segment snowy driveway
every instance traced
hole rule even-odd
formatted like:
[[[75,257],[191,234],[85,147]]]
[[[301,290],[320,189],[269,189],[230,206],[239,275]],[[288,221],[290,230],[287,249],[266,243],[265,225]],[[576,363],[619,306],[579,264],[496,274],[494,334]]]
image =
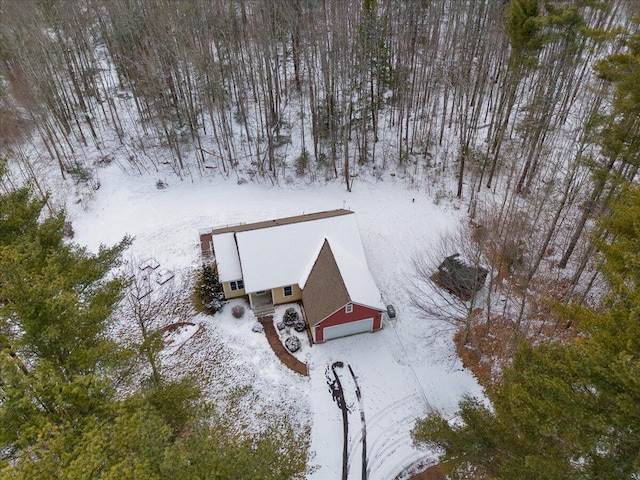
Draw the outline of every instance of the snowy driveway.
[[[362,479],[362,424],[360,416],[362,408],[366,421],[368,479],[391,479],[412,463],[424,457],[425,452],[413,448],[410,433],[417,418],[424,415],[432,406],[449,414],[453,413],[460,395],[465,392],[479,393],[476,382],[470,374],[463,370],[458,360],[447,353],[448,343],[416,335],[416,328],[401,320],[393,327],[387,320],[382,331],[335,340],[312,347],[308,357],[310,365],[310,401],[313,414],[312,435],[312,450],[317,453],[311,464],[320,466],[309,478],[319,479],[341,478],[342,468],[343,429],[341,411],[333,400],[327,383],[326,368],[339,360],[345,367],[336,369],[340,377],[349,413],[349,431],[348,452],[349,478]],[[347,366],[354,371],[361,393],[361,403],[356,397],[356,386]]]

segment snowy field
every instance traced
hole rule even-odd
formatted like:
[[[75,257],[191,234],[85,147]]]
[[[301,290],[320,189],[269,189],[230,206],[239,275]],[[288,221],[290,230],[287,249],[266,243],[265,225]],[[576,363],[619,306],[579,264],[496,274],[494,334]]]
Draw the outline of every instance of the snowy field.
[[[215,317],[199,316],[192,320],[199,326],[198,335],[188,338],[195,328],[180,331],[171,350],[173,361],[188,365],[192,361],[215,368],[213,345],[218,341],[226,346],[225,364],[231,375],[224,387],[251,385],[250,409],[257,422],[264,415],[284,410],[297,425],[312,429],[308,479],[316,480],[341,478],[343,435],[341,411],[331,397],[325,372],[335,361],[343,362],[344,368],[337,368],[349,407],[349,478],[362,478],[362,442],[361,409],[366,421],[368,479],[393,479],[414,462],[434,456],[413,447],[409,433],[416,419],[433,407],[451,416],[462,394],[482,395],[481,388],[456,356],[451,332],[442,333],[443,324],[419,318],[409,305],[408,290],[412,275],[411,256],[435,243],[444,231],[455,228],[462,214],[451,206],[437,206],[424,192],[407,189],[402,180],[387,175],[382,181],[359,179],[349,194],[340,183],[278,186],[250,183],[238,185],[233,180],[201,179],[194,183],[173,179],[165,190],[156,188],[157,176],[133,176],[112,165],[100,171],[101,185],[90,202],[76,203],[72,193],[67,200],[68,215],[75,231],[75,241],[95,252],[101,244],[112,245],[128,234],[135,238],[126,256],[132,258],[153,258],[179,277],[199,266],[199,229],[243,222],[251,222],[345,207],[355,211],[371,272],[386,302],[396,306],[397,319],[384,318],[382,331],[335,340],[311,347],[306,341],[297,356],[309,365],[310,378],[304,378],[287,369],[273,354],[264,335],[251,332],[253,320],[250,310],[239,321],[230,315],[231,304]],[[348,365],[353,370],[362,395],[359,403]],[[212,391],[221,388],[212,384]]]

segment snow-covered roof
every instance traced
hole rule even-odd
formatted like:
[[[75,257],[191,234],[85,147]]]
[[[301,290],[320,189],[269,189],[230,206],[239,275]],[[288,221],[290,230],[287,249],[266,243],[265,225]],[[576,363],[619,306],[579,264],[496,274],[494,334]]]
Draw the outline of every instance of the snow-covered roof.
[[[288,285],[304,283],[310,267],[317,256],[319,247],[324,238],[331,238],[333,243],[339,246],[359,263],[366,266],[366,260],[355,216],[352,212],[348,214],[343,214],[294,223],[287,223],[272,227],[241,231],[235,234],[239,256],[241,260],[244,284],[247,292],[254,292]],[[214,245],[217,258],[221,256]]]
[[[234,232],[228,232],[219,234],[212,236],[213,245],[218,269],[218,274],[220,282],[225,282],[243,279],[242,271]]]
[[[356,220],[355,213],[344,210],[330,211],[264,222],[227,227],[213,231],[212,239],[220,282],[225,282],[242,279],[247,293],[296,284],[303,288],[326,239],[329,244],[352,302],[376,308],[384,309],[379,291],[369,271]]]
[[[302,271],[299,282],[299,286],[302,290],[304,288],[307,282],[315,264],[317,260],[317,258],[320,254],[325,242],[327,240],[324,235],[319,241],[317,246],[313,253],[309,258],[309,262]]]
[[[338,244],[330,239],[328,239],[330,247],[350,298],[352,302],[375,308],[382,310],[386,308],[382,301],[380,293],[371,275],[367,265],[358,260]]]

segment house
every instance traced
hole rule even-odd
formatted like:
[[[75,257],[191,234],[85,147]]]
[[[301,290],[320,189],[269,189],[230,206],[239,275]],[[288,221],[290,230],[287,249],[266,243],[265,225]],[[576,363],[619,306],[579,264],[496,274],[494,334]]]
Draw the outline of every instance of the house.
[[[479,266],[471,266],[467,265],[458,258],[460,254],[455,254],[445,258],[438,268],[435,279],[438,284],[453,294],[466,301],[470,300],[475,297],[476,292],[483,287],[489,271]]]
[[[227,299],[246,296],[257,317],[274,313],[274,305],[300,301],[311,330],[313,340],[317,343],[347,335],[378,330],[382,327],[381,318],[385,308],[379,292],[369,271],[356,220],[355,214],[348,210],[333,210],[249,224],[232,225],[200,233],[202,253],[216,261],[220,281]]]

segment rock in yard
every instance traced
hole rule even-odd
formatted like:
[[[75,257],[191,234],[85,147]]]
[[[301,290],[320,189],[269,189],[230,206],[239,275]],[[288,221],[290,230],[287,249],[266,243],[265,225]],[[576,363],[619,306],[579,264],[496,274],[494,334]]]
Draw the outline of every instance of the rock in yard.
[[[258,333],[262,333],[264,330],[264,328],[262,324],[258,322],[255,322],[252,328],[252,331]]]

